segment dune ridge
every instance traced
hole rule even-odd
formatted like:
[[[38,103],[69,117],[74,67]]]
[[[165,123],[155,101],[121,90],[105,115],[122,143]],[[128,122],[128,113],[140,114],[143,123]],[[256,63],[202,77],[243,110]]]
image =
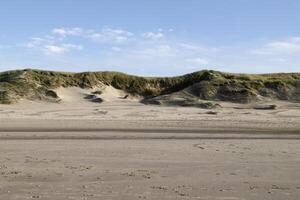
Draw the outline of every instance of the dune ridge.
[[[248,103],[260,101],[273,100],[281,100],[299,102],[300,98],[300,73],[255,74],[236,74],[207,70],[200,71],[180,76],[170,77],[140,77],[118,72],[91,72],[73,73],[25,69],[23,70],[8,71],[0,73],[0,103],[5,104],[16,103],[23,99],[53,102],[60,102],[62,97],[56,90],[63,88],[74,88],[87,89],[91,91],[90,98],[96,102],[100,103],[104,100],[100,97],[103,91],[110,89],[110,93],[118,93],[118,96],[124,95],[124,98],[130,97],[140,99],[142,103],[148,104],[175,105],[203,107],[215,107],[204,101],[225,101],[239,103]]]

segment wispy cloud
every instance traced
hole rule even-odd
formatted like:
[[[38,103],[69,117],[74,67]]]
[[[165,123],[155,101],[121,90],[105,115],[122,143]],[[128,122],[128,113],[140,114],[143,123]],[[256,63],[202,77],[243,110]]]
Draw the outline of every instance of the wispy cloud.
[[[27,42],[23,45],[28,48],[33,48],[43,45],[45,43],[50,43],[50,40],[44,38],[38,37],[31,37],[28,42]]]
[[[142,33],[141,36],[144,38],[151,39],[155,39],[153,40],[164,38],[164,34],[161,32],[155,32],[157,33],[153,32],[144,32],[146,33]]]
[[[142,38],[147,39],[151,39],[155,40],[164,38],[165,36],[164,32],[172,32],[173,30],[174,29],[169,29],[166,31],[162,29],[157,29],[159,30],[155,31],[144,32],[140,34],[136,34],[130,31],[124,29],[107,27],[102,28],[100,31],[93,29],[86,29],[78,27],[73,28],[71,27],[63,27],[59,28],[55,28],[52,30],[52,34],[56,36],[64,37],[73,36],[79,36],[92,39],[93,41],[101,43],[120,43],[128,41],[131,38],[135,36],[137,37],[139,36]]]
[[[52,30],[52,33],[55,35],[62,36],[60,37],[72,36],[76,36],[80,35],[84,32],[82,28],[77,27],[73,28],[67,28],[63,27],[61,28],[56,28]]]
[[[197,50],[202,49],[200,47],[193,44],[184,43],[180,43],[179,46],[184,49],[189,50]]]
[[[50,36],[47,36],[43,38],[41,37],[34,37],[30,38],[28,42],[26,42],[23,46],[30,49],[34,49],[39,50],[46,54],[46,55],[53,54],[63,54],[69,52],[73,50],[82,50],[83,48],[83,46],[69,43],[60,43],[60,39],[59,41],[54,38]]]
[[[187,62],[192,64],[202,66],[203,65],[207,65],[209,63],[207,59],[201,58],[189,58],[191,59],[186,59]]]
[[[46,45],[42,48],[45,48],[43,49],[46,54],[63,54],[72,50],[81,50],[84,48],[80,45],[68,44],[63,44],[59,45]]]
[[[266,55],[285,54],[283,55],[293,54],[297,53],[298,55],[300,52],[300,37],[292,37],[285,40],[273,41],[263,45],[262,47],[251,51],[251,53],[261,55]]]
[[[64,47],[52,45],[47,45],[44,47],[45,53],[49,54],[50,53],[61,54],[66,52],[66,49]]]
[[[133,36],[134,34],[131,32],[121,29],[103,28],[102,30],[98,32],[93,30],[91,30],[87,37],[91,38],[93,41],[101,43],[122,43],[129,40],[129,38]]]

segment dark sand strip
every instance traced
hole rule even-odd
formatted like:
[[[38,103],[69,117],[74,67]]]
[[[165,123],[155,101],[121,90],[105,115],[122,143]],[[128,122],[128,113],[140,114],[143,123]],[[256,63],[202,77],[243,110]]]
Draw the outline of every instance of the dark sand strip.
[[[163,140],[176,140],[211,139],[242,140],[253,139],[251,140],[266,139],[281,139],[300,140],[300,134],[277,134],[256,132],[250,133],[226,133],[224,134],[219,132],[217,133],[183,133],[161,132],[121,132],[107,132],[101,131],[103,132],[0,132],[0,140]]]

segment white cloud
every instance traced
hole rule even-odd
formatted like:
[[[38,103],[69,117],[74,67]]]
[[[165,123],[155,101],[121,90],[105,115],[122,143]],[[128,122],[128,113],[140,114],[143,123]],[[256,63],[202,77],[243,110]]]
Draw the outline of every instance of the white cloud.
[[[208,64],[208,60],[203,58],[193,58],[191,59],[186,59],[187,62],[193,64],[200,65],[204,65]]]
[[[104,28],[99,32],[92,31],[92,33],[88,35],[88,37],[97,42],[102,43],[122,43],[126,41],[135,34],[125,30],[119,29]]]
[[[61,45],[45,45],[44,48],[44,52],[47,54],[63,54],[72,50],[81,50],[84,48],[80,45],[68,44],[63,44]]]
[[[180,47],[187,50],[197,50],[202,49],[200,47],[192,44],[182,43],[178,45],[180,46]]]
[[[83,48],[84,47],[80,45],[70,44],[62,44],[62,46],[70,50],[72,49],[77,50],[82,50]]]
[[[293,37],[288,39],[280,41],[274,41],[266,44],[262,47],[258,49],[251,51],[251,53],[261,55],[266,55],[285,54],[291,54],[300,53],[300,37]]]
[[[25,43],[24,46],[28,48],[34,48],[46,42],[48,43],[49,41],[46,40],[46,39],[38,37],[33,37],[31,38],[30,38],[29,42]]]
[[[145,32],[147,33],[143,33],[140,35],[144,38],[151,39],[160,39],[164,37],[164,34],[160,32],[155,33],[153,32]]]
[[[172,49],[172,47],[168,45],[161,45],[157,46],[154,50],[159,54],[157,55],[171,55]]]
[[[99,31],[97,31],[93,29],[84,29],[79,27],[71,28],[67,27],[64,27],[60,28],[56,28],[52,30],[52,34],[56,36],[61,36],[59,37],[64,38],[68,36],[79,36],[83,38],[89,38],[96,42],[101,43],[122,43],[126,41],[131,37],[134,35],[134,34],[126,30],[120,29],[115,29],[106,27]]]
[[[21,45],[29,49],[34,49],[42,52],[46,54],[46,55],[51,54],[65,54],[63,53],[69,52],[73,50],[82,50],[83,48],[83,46],[69,43],[62,43],[63,40],[57,39],[54,37],[50,36],[47,36],[43,37],[34,37],[30,38],[28,42],[23,45]]]
[[[52,33],[56,35],[58,35],[62,37],[71,36],[77,36],[82,34],[83,33],[83,29],[78,27],[74,27],[76,28],[56,28],[52,30]]]
[[[61,54],[66,52],[66,49],[64,47],[52,45],[47,45],[43,48],[45,48],[45,53],[50,53]]]
[[[208,53],[214,53],[218,52],[222,50],[221,48],[210,47],[197,45],[195,44],[184,43],[180,43],[178,46],[182,49],[185,50],[197,52]]]
[[[268,44],[267,43],[266,47],[274,51],[280,51],[278,52],[285,51],[292,52],[296,52],[300,50],[300,44],[297,44],[289,42],[273,42]]]

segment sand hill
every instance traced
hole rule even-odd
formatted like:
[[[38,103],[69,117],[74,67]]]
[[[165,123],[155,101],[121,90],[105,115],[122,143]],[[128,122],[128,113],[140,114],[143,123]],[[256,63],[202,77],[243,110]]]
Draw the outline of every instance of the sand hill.
[[[259,75],[251,74],[235,74],[204,70],[180,76],[172,77],[140,77],[117,72],[94,72],[72,73],[26,69],[22,70],[9,71],[0,73],[0,103],[5,104],[16,103],[23,99],[38,101],[60,102],[63,101],[80,101],[84,100],[99,103],[106,101],[125,99],[138,99],[143,103],[150,104],[174,105],[204,107],[214,107],[218,105],[211,101],[225,101],[237,103],[247,103],[270,100],[280,100],[300,102],[300,73],[292,73],[262,74]]]

